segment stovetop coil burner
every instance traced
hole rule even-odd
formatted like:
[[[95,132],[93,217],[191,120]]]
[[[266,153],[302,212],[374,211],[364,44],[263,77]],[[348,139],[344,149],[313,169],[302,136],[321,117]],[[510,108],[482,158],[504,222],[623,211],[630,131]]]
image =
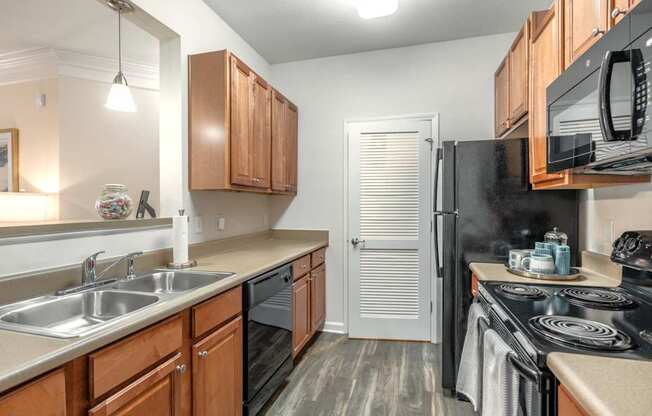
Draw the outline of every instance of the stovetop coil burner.
[[[632,308],[636,306],[636,302],[628,295],[612,290],[605,289],[583,288],[575,288],[569,288],[563,289],[558,293],[569,301],[569,302],[579,306],[584,306],[593,308],[615,310]]]
[[[582,348],[599,351],[622,351],[630,349],[634,346],[630,337],[626,334],[608,325],[599,322],[572,317],[553,315],[541,315],[531,318],[529,321],[530,326],[540,334],[548,339],[563,345]]]
[[[502,284],[497,287],[506,295],[511,298],[519,300],[537,300],[545,298],[547,296],[545,292],[538,288],[530,286],[515,284]]]

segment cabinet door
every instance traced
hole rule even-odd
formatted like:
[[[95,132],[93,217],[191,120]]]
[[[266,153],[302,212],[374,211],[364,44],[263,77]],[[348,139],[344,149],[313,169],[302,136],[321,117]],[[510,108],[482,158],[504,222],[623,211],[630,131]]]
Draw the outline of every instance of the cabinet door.
[[[293,283],[293,356],[297,355],[310,339],[310,300],[311,302],[309,274]]]
[[[66,416],[66,400],[65,379],[64,370],[58,370],[50,374],[40,378],[10,393],[0,397],[0,415],[29,415],[52,416]]]
[[[608,28],[608,11],[609,9],[608,0],[565,0],[565,16],[564,21],[566,58],[565,67],[569,67],[572,63],[595,43],[605,33]]]
[[[231,183],[235,185],[252,186],[254,176],[252,171],[253,161],[253,141],[252,92],[252,74],[249,68],[235,57],[231,56],[231,71],[230,75],[231,83],[230,91],[231,101],[230,149]]]
[[[311,334],[314,334],[323,324],[325,320],[325,293],[326,289],[325,274],[325,267],[323,264],[311,272],[310,277],[311,309],[310,307],[311,315]]]
[[[532,19],[532,38],[530,56],[530,91],[529,126],[530,172],[531,180],[533,184],[563,177],[563,174],[547,174],[547,104],[546,89],[552,81],[554,81],[561,72],[563,67],[560,0],[556,0],[548,11],[534,12]]]
[[[502,61],[495,74],[495,128],[496,136],[499,137],[510,128],[509,122],[509,55]]]
[[[586,414],[579,405],[577,405],[575,401],[563,385],[560,384],[558,387],[558,407],[557,412],[558,416],[586,416]]]
[[[287,191],[296,194],[298,187],[297,179],[298,171],[298,109],[293,103],[288,103],[287,110],[287,148],[286,152],[287,164]]]
[[[524,116],[528,111],[528,71],[529,61],[528,57],[529,53],[529,24],[527,21],[517,36],[510,49],[509,54],[509,116],[511,126]]]
[[[271,143],[271,86],[260,77],[256,76],[253,85],[253,147],[253,186],[266,189],[270,187]]]
[[[242,318],[240,316],[214,332],[192,347],[193,397],[194,416],[204,416],[208,415],[225,416],[241,415],[243,402],[243,337]]]
[[[271,108],[272,112],[272,155],[271,159],[272,167],[272,171],[271,186],[273,191],[285,192],[287,185],[287,150],[288,146],[287,137],[287,102],[285,98],[276,91],[273,91]]]
[[[173,416],[179,414],[180,398],[180,382],[181,378],[179,373],[186,370],[181,365],[181,354],[177,352],[175,356],[155,368],[88,411],[89,416],[150,416],[154,415],[161,416]]]

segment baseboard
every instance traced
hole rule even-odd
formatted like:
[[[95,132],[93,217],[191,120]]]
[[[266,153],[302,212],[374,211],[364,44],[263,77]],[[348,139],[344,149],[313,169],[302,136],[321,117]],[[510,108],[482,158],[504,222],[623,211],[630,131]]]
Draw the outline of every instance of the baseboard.
[[[346,334],[347,332],[345,326],[343,322],[324,322],[323,332],[335,333],[340,334]]]

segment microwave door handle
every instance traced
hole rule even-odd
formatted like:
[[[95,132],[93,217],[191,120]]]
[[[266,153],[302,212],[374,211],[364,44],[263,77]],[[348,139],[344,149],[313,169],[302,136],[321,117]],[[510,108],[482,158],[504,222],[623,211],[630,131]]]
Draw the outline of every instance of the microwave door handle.
[[[611,81],[613,73],[613,68],[615,63],[624,62],[630,62],[630,56],[629,51],[609,51],[606,52],[600,68],[598,91],[599,120],[604,142],[615,141],[629,140],[629,131],[616,131],[614,127],[611,109]]]

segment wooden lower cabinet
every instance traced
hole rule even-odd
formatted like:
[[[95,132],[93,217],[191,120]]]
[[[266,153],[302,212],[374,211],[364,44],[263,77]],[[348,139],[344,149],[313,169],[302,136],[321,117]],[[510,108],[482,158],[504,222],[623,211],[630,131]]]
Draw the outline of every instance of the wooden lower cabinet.
[[[585,413],[579,404],[577,404],[570,394],[563,385],[559,385],[558,390],[558,403],[557,416],[587,416],[587,413]]]
[[[311,322],[311,334],[315,334],[318,329],[322,327],[325,321],[325,302],[326,298],[325,294],[326,288],[325,273],[325,266],[322,264],[310,272],[310,284],[311,306],[310,310]]]
[[[161,416],[176,416],[180,414],[180,385],[181,373],[185,371],[181,364],[181,354],[178,353],[171,358],[158,366],[88,411],[89,416],[150,416],[154,415]]]
[[[0,415],[20,416],[25,415],[54,416],[66,416],[66,384],[64,371],[60,369],[37,379],[7,394],[0,398]]]
[[[311,300],[310,291],[310,280],[308,273],[293,283],[293,356],[297,355],[309,341],[311,336],[310,313],[310,304]]]
[[[242,414],[243,398],[243,328],[242,317],[238,317],[192,346],[193,400],[194,416],[214,415],[219,416],[233,416]]]

